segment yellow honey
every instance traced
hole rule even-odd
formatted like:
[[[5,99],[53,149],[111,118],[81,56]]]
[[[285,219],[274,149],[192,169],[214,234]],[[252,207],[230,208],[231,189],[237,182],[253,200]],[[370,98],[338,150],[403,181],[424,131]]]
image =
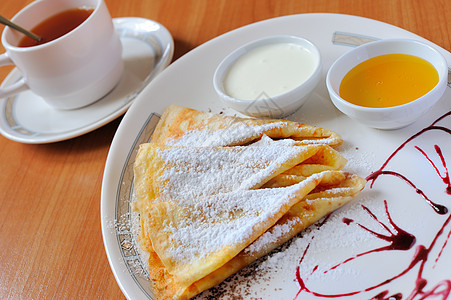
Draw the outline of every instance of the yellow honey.
[[[438,83],[439,79],[438,73],[432,64],[423,59],[416,56],[404,54],[388,54],[371,58],[357,65],[346,74],[341,83],[339,91],[340,96],[345,100],[349,102],[360,106],[381,108],[401,105],[412,101],[426,94]]]

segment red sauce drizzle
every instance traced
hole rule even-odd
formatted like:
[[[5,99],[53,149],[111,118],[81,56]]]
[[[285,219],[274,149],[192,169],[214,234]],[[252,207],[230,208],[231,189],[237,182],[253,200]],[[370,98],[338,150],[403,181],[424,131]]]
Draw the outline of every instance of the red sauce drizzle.
[[[442,131],[451,135],[451,129],[441,126],[436,125],[438,122],[451,115],[451,110],[435,121],[429,126],[418,132],[409,138],[396,149],[389,157],[381,167],[380,169],[374,172],[365,178],[367,181],[371,181],[370,187],[372,187],[377,178],[382,175],[390,175],[398,177],[402,179],[416,190],[438,214],[447,214],[448,210],[446,206],[438,204],[432,201],[427,197],[423,191],[416,187],[416,185],[412,182],[405,176],[397,172],[384,170],[387,165],[405,145],[420,136],[426,132],[434,130]],[[428,160],[433,166],[441,178],[447,186],[445,191],[447,194],[451,194],[450,178],[446,163],[440,148],[437,144],[433,147],[437,150],[436,151],[441,158],[441,161],[445,170],[445,176],[440,175],[440,173],[437,167],[427,155],[421,150],[417,147],[423,155],[425,155]]]
[[[379,225],[389,233],[388,235],[381,234],[369,229],[361,224],[357,223],[358,226],[369,232],[378,238],[389,242],[389,245],[358,254],[345,260],[345,261],[334,266],[328,270],[324,271],[324,274],[342,265],[359,257],[369,254],[373,252],[377,252],[389,250],[408,250],[412,248],[416,241],[415,236],[403,230],[393,222],[393,221],[388,210],[387,201],[384,201],[386,213],[391,226],[394,230],[394,232],[390,230],[388,226],[379,221],[377,217],[366,207],[362,204],[362,208],[375,220],[379,223]],[[347,219],[343,221],[348,225],[347,221],[351,219]]]
[[[300,265],[296,269],[296,279],[300,287],[295,299],[303,292],[305,292],[318,297],[329,298],[334,298],[350,296],[370,291],[383,286],[403,276],[413,269],[417,265],[419,264],[419,269],[415,283],[415,287],[411,293],[406,299],[411,300],[418,296],[422,299],[438,295],[444,295],[443,300],[447,299],[447,298],[451,292],[451,280],[443,280],[429,291],[426,291],[427,281],[423,276],[424,267],[431,251],[434,247],[438,239],[442,234],[445,228],[451,222],[451,214],[445,222],[434,238],[429,247],[422,245],[418,245],[410,263],[406,268],[396,275],[377,284],[361,290],[338,294],[325,294],[313,291],[308,288],[300,274]],[[410,245],[404,244],[405,237],[400,239],[404,242],[393,242],[388,246],[380,248],[357,255],[358,257],[379,251],[406,250],[405,248],[414,246]],[[301,264],[307,254],[309,246],[305,250],[299,263]],[[344,261],[344,262],[333,267],[327,271],[325,273],[347,262],[357,257],[351,257],[353,258]],[[382,236],[383,239],[392,240],[397,240],[389,236],[377,235],[378,237]],[[407,232],[407,236],[410,236],[406,239],[411,241],[413,236]],[[399,298],[397,299],[402,299],[402,294],[397,292]],[[317,269],[317,265],[311,273],[312,274]],[[396,230],[400,230],[398,226],[395,226]],[[438,293],[439,288],[444,288]],[[401,245],[401,247],[395,246],[393,245]],[[382,298],[373,298],[374,299],[384,299]],[[390,224],[394,221],[390,220]],[[380,297],[380,294],[375,297]],[[393,236],[398,236],[397,234]]]
[[[310,290],[306,284],[308,278],[302,278],[300,271],[301,265],[307,254],[310,244],[306,248],[296,269],[296,279],[300,287],[298,292],[295,297],[296,300],[303,292],[322,298],[336,298],[350,296],[375,290],[388,284],[410,272],[414,267],[418,266],[418,271],[412,292],[404,299],[409,300],[422,300],[434,298],[435,299],[447,300],[451,293],[451,279],[446,279],[441,281],[434,286],[428,288],[428,280],[422,276],[426,264],[432,251],[436,245],[439,237],[443,235],[448,225],[451,224],[451,215],[449,215],[444,222],[432,241],[427,247],[422,244],[417,245],[414,253],[409,264],[399,273],[373,286],[367,287],[361,290],[337,294],[325,294]],[[361,224],[355,223],[362,229],[369,232],[376,237],[388,242],[388,245],[361,253],[349,258],[325,271],[326,273],[350,261],[375,252],[386,251],[405,251],[410,249],[416,244],[416,237],[402,229],[395,223],[390,214],[388,208],[387,201],[384,199],[385,210],[390,226],[383,224],[366,206],[362,205],[362,209],[385,230],[388,234],[381,234],[369,229]],[[426,132],[433,130],[438,130],[446,133],[451,134],[451,129],[437,125],[438,122],[451,115],[451,110],[435,121],[429,126],[410,137],[395,150],[378,170],[369,175],[366,179],[371,182],[371,188],[378,177],[382,175],[392,175],[400,178],[410,186],[420,195],[421,195],[438,215],[446,215],[449,209],[445,206],[434,202],[410,180],[405,176],[395,171],[385,170],[388,163],[405,145]],[[437,166],[423,150],[416,146],[415,147],[431,164],[443,182],[446,186],[445,193],[451,196],[451,188],[449,171],[441,149],[437,144],[433,146],[440,160],[445,172],[441,172]],[[402,300],[404,296],[400,293],[394,293],[386,290],[374,296],[369,300]],[[435,260],[436,265],[451,236],[451,228],[449,228],[444,242]],[[355,221],[346,217],[341,220],[348,226]],[[318,268],[317,264],[309,275],[312,275]]]
[[[390,296],[388,297],[386,297],[389,292],[390,291],[383,291],[374,297],[369,300],[401,300],[402,298],[402,294],[398,293]]]
[[[451,186],[450,177],[446,162],[440,147],[438,145],[434,145],[436,152],[440,158],[442,164],[444,168],[444,175],[441,175],[441,173],[436,165],[428,156],[423,150],[416,146],[415,147],[416,149],[420,151],[431,164],[433,166],[437,173],[440,178],[442,178],[443,182],[447,185],[446,189],[446,193],[451,196]]]
[[[342,219],[343,223],[346,223],[344,224],[349,225],[353,222],[355,221],[353,220],[348,218],[344,218]]]

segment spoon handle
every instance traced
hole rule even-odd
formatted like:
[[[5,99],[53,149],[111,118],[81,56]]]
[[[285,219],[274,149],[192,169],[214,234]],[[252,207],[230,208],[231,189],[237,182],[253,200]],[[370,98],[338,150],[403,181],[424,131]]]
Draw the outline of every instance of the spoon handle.
[[[12,22],[6,18],[0,15],[0,23],[10,27],[32,38],[36,40],[37,41],[41,41],[41,37],[38,36],[27,30],[16,24]]]

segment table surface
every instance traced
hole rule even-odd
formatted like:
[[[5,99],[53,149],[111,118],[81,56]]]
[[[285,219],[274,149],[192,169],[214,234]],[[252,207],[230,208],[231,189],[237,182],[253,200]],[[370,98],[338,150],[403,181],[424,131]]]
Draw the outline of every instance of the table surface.
[[[0,136],[0,249],[0,299],[57,299],[68,298],[97,299],[120,299],[124,298],[109,266],[102,239],[100,216],[100,194],[104,166],[111,142],[121,119],[121,117],[101,128],[78,138],[56,143],[39,145],[22,144]],[[291,14],[319,12],[339,13],[362,16],[392,24],[417,34],[451,51],[451,2],[447,0],[301,0],[268,1],[264,0],[224,0],[220,1],[194,0],[143,0],[137,1],[105,0],[113,17],[137,16],[152,19],[164,25],[172,33],[175,43],[175,60],[189,51],[214,37],[241,26],[266,19]],[[20,0],[1,0],[0,5],[0,15],[10,18],[30,1]],[[0,80],[3,81],[12,68],[8,66],[0,68]],[[0,45],[0,53],[5,51]]]

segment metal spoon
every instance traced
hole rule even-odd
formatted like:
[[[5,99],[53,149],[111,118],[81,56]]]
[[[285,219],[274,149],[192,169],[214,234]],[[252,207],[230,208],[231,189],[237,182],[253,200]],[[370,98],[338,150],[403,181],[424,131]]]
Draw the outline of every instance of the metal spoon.
[[[10,27],[22,33],[39,42],[43,39],[42,38],[25,29],[18,25],[12,22],[6,18],[0,15],[0,23]]]

